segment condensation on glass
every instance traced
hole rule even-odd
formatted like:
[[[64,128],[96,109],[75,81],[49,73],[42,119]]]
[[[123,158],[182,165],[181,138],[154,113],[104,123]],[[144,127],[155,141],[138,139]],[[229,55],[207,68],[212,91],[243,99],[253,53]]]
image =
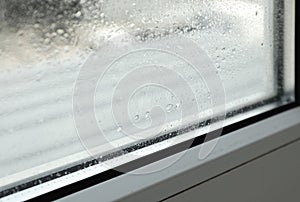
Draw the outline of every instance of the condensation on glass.
[[[147,134],[149,138],[185,127],[182,123],[195,122],[195,117],[205,121],[214,106],[211,93],[205,81],[215,77],[220,79],[224,92],[226,116],[225,125],[294,101],[294,0],[191,0],[167,1],[153,0],[144,1],[124,0],[0,0],[0,163],[0,197],[13,192],[5,191],[18,185],[55,173],[57,178],[65,174],[57,172],[85,160],[89,154],[83,143],[74,120],[74,89],[80,71],[95,53],[112,62],[110,68],[95,64],[95,68],[108,68],[100,87],[96,87],[94,110],[97,124],[105,135],[103,144],[109,142],[117,148],[144,139],[135,134],[124,135],[123,131],[127,124],[142,130],[160,127],[160,133]],[[145,51],[154,44],[163,44],[167,41],[175,41],[183,38],[193,42],[212,64],[211,75],[200,75],[183,59],[167,51]],[[136,90],[130,95],[123,93],[111,101],[113,90],[131,88],[131,81],[145,80],[150,78],[161,79],[171,90],[155,84],[135,86]],[[118,125],[112,112],[114,106],[122,106],[129,117],[128,121]],[[125,47],[128,51],[141,46],[143,51],[132,54],[122,60],[122,54],[112,60],[113,52]],[[121,88],[116,87],[133,69],[144,68],[142,64],[146,64],[146,69],[125,82]],[[184,85],[179,85],[175,77],[170,75],[168,71],[175,73],[189,85],[193,96],[188,95]],[[182,106],[196,106],[200,114],[189,114],[182,112]],[[114,49],[100,52],[103,47],[108,47],[112,43]],[[162,69],[160,74],[150,72],[151,68]],[[190,51],[185,47],[172,47],[184,51]],[[88,111],[91,106],[86,106],[81,113]],[[86,131],[89,131],[89,125],[85,123]],[[40,184],[46,179],[34,182]],[[14,193],[22,188],[13,189]],[[205,64],[200,64],[201,68],[205,68]]]

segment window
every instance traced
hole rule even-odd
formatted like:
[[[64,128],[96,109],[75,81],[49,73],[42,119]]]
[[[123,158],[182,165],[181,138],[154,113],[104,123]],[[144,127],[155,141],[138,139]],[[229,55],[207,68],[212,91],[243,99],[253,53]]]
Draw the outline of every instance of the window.
[[[225,1],[221,0],[163,1],[156,0],[144,1],[57,0],[33,1],[0,0],[0,81],[1,85],[0,98],[0,166],[0,197],[4,197],[100,163],[105,164],[101,172],[185,142],[184,150],[195,144],[191,140],[201,138],[205,141],[212,138],[216,138],[235,128],[243,126],[252,117],[263,117],[295,106],[296,99],[295,90],[294,42],[295,34],[295,0],[251,0]]]

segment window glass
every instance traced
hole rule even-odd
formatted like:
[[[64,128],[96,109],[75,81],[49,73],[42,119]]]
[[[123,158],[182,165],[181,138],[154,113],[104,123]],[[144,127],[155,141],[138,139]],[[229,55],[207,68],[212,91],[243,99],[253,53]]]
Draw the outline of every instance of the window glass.
[[[123,149],[133,145],[146,146],[153,137],[161,141],[184,136],[190,129],[203,128],[202,134],[289,103],[294,102],[294,1],[270,0],[164,0],[150,0],[146,1],[124,0],[0,0],[0,169],[0,196],[8,195],[5,191],[20,184],[52,174],[93,157],[123,150],[120,155],[132,151]],[[175,144],[171,142],[163,146],[165,147]],[[208,127],[215,122],[216,126]],[[173,133],[180,130],[184,132]]]

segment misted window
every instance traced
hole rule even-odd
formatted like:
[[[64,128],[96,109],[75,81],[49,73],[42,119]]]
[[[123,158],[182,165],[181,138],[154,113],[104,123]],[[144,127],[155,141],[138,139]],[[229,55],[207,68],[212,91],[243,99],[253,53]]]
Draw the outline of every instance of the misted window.
[[[127,0],[0,0],[0,192],[0,198],[93,165],[89,163],[91,159],[97,159],[97,163],[119,158],[144,149],[138,156],[145,156],[156,151],[195,137],[218,130],[221,134],[221,128],[295,101],[294,34],[294,0],[152,0],[145,1]]]

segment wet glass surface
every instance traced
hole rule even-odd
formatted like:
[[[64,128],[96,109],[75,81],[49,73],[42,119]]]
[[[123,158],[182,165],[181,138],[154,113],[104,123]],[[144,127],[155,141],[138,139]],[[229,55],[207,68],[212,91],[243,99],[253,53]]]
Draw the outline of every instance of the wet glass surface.
[[[285,30],[290,28],[289,24],[285,25],[285,18],[290,18],[291,13],[285,13],[279,1],[251,0],[215,0],[167,1],[153,0],[146,1],[116,0],[0,0],[0,153],[0,165],[0,191],[13,185],[51,173],[82,161],[89,156],[84,139],[92,139],[100,127],[103,134],[102,141],[96,141],[95,146],[110,144],[110,148],[103,146],[103,152],[173,131],[193,123],[200,122],[221,114],[231,117],[238,116],[235,122],[250,116],[242,108],[253,105],[266,106],[270,109],[292,102],[294,98],[294,67],[283,62],[282,50],[293,51],[290,41],[284,42]],[[98,81],[97,86],[85,89],[76,97],[73,96],[81,74],[86,81]],[[94,103],[74,107],[78,100],[81,105],[89,96],[93,96]],[[212,90],[213,83],[221,83],[221,92]],[[85,118],[85,112],[94,111],[95,119]],[[84,124],[76,124],[76,114],[85,120]],[[253,111],[256,115],[266,109],[253,107]],[[85,134],[79,134],[82,127],[86,130]],[[94,130],[95,123],[99,128]],[[99,75],[95,72],[106,73]]]

